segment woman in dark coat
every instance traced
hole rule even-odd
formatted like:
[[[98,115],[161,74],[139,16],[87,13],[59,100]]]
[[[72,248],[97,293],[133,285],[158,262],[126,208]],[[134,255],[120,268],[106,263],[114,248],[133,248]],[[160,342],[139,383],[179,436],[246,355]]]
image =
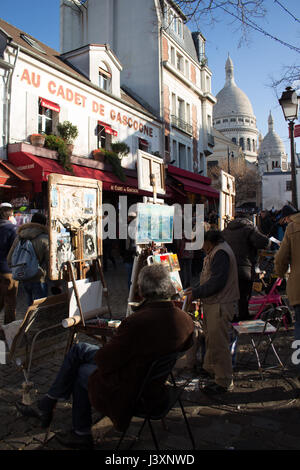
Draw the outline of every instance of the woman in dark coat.
[[[238,269],[239,287],[240,292],[239,309],[239,320],[243,321],[249,319],[249,314],[248,305],[251,294],[255,272],[255,266],[257,261],[258,249],[266,249],[270,244],[269,238],[260,232],[248,218],[244,217],[239,217],[229,223],[227,227],[222,231],[222,235],[233,251],[236,257]]]

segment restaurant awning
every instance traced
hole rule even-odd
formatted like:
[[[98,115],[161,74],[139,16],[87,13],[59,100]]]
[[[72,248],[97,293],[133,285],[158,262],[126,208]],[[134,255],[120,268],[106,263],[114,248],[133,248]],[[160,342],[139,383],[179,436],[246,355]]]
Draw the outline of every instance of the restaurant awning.
[[[36,156],[27,152],[16,152],[16,153],[9,154],[9,161],[16,166],[16,168],[26,174],[34,183],[34,188],[36,192],[42,192],[42,182],[48,181],[48,175],[52,173],[70,175],[71,173],[64,169],[56,160],[42,157]],[[104,171],[97,168],[93,168],[76,164],[72,164],[73,171],[73,175],[79,177],[92,178],[103,182],[103,190],[126,194],[134,194],[142,196],[152,196],[152,193],[138,189],[138,182],[137,178],[127,176],[125,181],[123,182],[115,175],[111,172]]]
[[[187,192],[193,193],[205,196],[209,198],[219,198],[219,191],[215,189],[211,186],[211,179],[207,177],[185,170],[179,168],[171,165],[169,165],[167,170],[169,175],[180,184],[180,186]]]
[[[20,171],[13,165],[6,160],[0,159],[0,187],[10,189],[19,188],[21,184],[23,189],[26,190],[30,189],[32,181],[24,174]]]

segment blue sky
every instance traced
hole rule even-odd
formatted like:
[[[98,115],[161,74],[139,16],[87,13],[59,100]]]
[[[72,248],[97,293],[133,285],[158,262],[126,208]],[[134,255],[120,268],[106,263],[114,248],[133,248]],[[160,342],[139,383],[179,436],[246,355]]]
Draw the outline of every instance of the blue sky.
[[[243,43],[239,48],[240,31],[237,24],[231,26],[232,18],[223,13],[219,15],[219,21],[213,25],[201,24],[201,31],[206,38],[206,54],[208,58],[208,64],[213,74],[212,79],[212,92],[216,95],[225,84],[225,63],[229,52],[234,64],[235,80],[237,85],[246,93],[252,104],[259,131],[265,136],[268,130],[268,116],[271,109],[274,120],[275,130],[284,142],[287,153],[290,154],[287,124],[284,119],[276,94],[270,86],[271,77],[277,77],[281,75],[282,67],[298,63],[300,58],[298,53],[274,40],[254,31],[249,35],[247,43]],[[59,21],[59,0],[1,0],[0,17],[35,37],[41,41],[59,51],[60,30]],[[269,13],[268,18],[257,21],[266,31],[290,44],[300,47],[300,23],[296,21],[289,15],[273,0],[265,0],[265,5]],[[279,0],[295,16],[300,20],[299,0]],[[300,138],[297,138],[297,148],[299,153]]]

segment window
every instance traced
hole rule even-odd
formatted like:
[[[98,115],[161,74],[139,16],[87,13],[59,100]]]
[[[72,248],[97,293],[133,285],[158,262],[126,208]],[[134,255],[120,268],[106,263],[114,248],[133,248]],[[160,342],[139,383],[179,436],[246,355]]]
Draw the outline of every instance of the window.
[[[171,64],[175,66],[175,49],[172,45],[171,48]]]
[[[236,122],[236,118],[232,118],[231,117],[230,122]]]
[[[285,182],[285,190],[288,191],[292,191],[292,182],[293,181],[289,180]]]
[[[138,140],[139,145],[139,149],[143,151],[148,152],[149,150],[149,142],[147,140],[140,138]]]
[[[239,144],[243,151],[244,149],[245,151],[245,147],[244,138],[241,137],[239,140]]]
[[[178,117],[183,120],[185,120],[185,104],[183,100],[179,98],[178,99]]]
[[[251,150],[250,138],[247,138],[247,150],[251,151],[249,150]]]
[[[99,80],[99,87],[104,90],[107,91],[111,91],[111,74],[105,64],[101,64],[101,67],[99,67],[99,76],[98,74]]]
[[[232,141],[235,145],[237,142],[236,138],[234,137],[233,136]]]
[[[176,60],[176,65],[177,69],[184,73],[184,60],[182,55],[181,57],[181,55],[177,53]]]
[[[109,127],[106,126],[101,123],[98,123],[97,128],[97,148],[101,148],[105,149],[110,150],[111,148],[112,135],[110,133],[106,132]]]
[[[39,106],[38,121],[38,131],[39,133],[52,134],[53,130],[53,117],[54,111],[41,105],[41,102]]]

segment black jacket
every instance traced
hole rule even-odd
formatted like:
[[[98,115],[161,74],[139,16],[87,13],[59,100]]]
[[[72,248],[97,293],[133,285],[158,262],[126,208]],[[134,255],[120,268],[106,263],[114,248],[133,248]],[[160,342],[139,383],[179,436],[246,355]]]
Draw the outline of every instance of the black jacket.
[[[222,232],[223,237],[231,247],[236,257],[238,268],[238,274],[240,279],[249,280],[253,279],[257,258],[258,250],[267,248],[269,244],[269,239],[257,229],[249,219],[237,218],[229,223],[227,227]]]
[[[17,235],[17,226],[12,223],[8,220],[1,219],[0,222],[0,273],[11,273],[11,270],[8,265],[7,260],[7,256],[12,245]]]

